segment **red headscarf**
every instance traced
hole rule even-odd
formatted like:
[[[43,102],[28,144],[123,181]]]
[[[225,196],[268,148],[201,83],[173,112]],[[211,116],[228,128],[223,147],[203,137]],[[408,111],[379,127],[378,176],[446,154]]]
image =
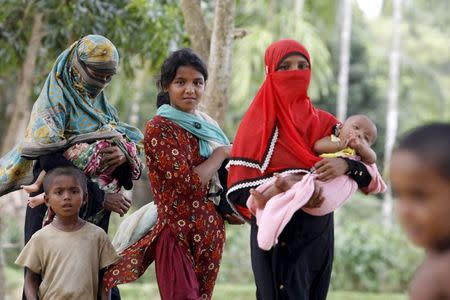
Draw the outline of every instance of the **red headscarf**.
[[[314,143],[319,139],[332,133],[332,129],[338,122],[334,116],[313,106],[307,94],[311,76],[311,69],[277,72],[276,69],[283,59],[292,54],[301,54],[310,62],[309,52],[295,40],[285,39],[274,43],[267,48],[265,55],[266,78],[242,120],[233,143],[228,178],[229,194],[239,189],[257,186],[264,182],[272,173],[295,169],[309,169],[320,159],[312,150]]]

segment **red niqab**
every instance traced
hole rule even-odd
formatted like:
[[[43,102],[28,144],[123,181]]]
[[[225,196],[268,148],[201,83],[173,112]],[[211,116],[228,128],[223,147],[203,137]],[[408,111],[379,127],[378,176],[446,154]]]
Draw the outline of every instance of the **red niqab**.
[[[332,129],[338,122],[334,116],[313,106],[307,94],[311,76],[311,69],[277,72],[277,67],[283,59],[292,54],[301,54],[310,62],[309,52],[295,40],[285,39],[274,43],[267,48],[265,55],[266,78],[242,120],[234,141],[231,155],[228,181],[229,193],[241,188],[260,185],[262,177],[266,177],[274,173],[292,169],[309,169],[320,159],[312,150],[314,143],[319,139],[332,133]]]

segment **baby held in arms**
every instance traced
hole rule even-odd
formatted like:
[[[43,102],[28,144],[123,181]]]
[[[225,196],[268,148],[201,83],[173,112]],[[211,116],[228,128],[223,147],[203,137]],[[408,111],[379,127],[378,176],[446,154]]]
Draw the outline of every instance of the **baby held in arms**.
[[[365,115],[353,115],[346,119],[344,123],[337,126],[335,133],[318,140],[314,145],[314,151],[321,157],[345,157],[359,160],[369,165],[374,164],[377,158],[375,152],[371,147],[375,142],[377,138],[377,129],[374,123]],[[295,184],[301,180],[305,174],[290,174],[282,175],[275,172],[274,177],[276,178],[273,184],[262,192],[251,188],[250,193],[257,207],[261,209],[265,207],[267,201],[276,195],[289,190]],[[307,203],[304,207],[316,207],[315,203]],[[314,168],[312,171],[315,172]]]
[[[132,179],[138,178],[141,163],[138,158],[137,151],[135,145],[122,137],[118,137],[110,140],[99,140],[92,143],[78,143],[68,148],[64,153],[65,158],[74,164],[73,165],[83,171],[85,175],[89,176],[91,180],[98,183],[100,188],[106,192],[115,193],[119,192],[122,186],[129,191],[132,187]],[[42,171],[34,183],[30,185],[21,186],[27,193],[38,192],[42,185],[46,172]],[[108,160],[108,157],[112,157],[111,152],[116,145],[125,155],[127,163],[115,167],[119,162],[117,158]],[[28,205],[33,208],[44,203],[44,193],[29,198]],[[130,173],[131,169],[131,177],[126,175]]]

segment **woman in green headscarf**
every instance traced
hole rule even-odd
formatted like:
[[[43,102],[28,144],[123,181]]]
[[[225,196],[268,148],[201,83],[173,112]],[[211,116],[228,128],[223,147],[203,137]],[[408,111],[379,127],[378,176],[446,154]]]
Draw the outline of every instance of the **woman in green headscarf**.
[[[117,70],[119,59],[117,49],[107,38],[97,35],[88,35],[76,42],[60,54],[47,78],[40,94],[33,107],[25,138],[0,160],[0,196],[20,188],[21,185],[31,183],[42,170],[47,171],[55,167],[73,164],[63,156],[64,151],[71,146],[81,143],[90,143],[100,140],[110,140],[122,137],[135,147],[144,138],[139,130],[119,121],[117,111],[107,100],[103,90]],[[100,190],[97,183],[91,181],[88,187],[90,200],[81,213],[84,219],[90,219],[106,231],[109,223],[109,211],[115,211],[121,215],[126,214],[132,202],[120,193],[106,193]],[[136,162],[130,161],[131,153],[123,153],[125,148],[112,145],[101,150],[100,166],[107,174],[111,174],[118,168],[123,168],[130,173],[121,175],[132,177],[131,165]],[[40,205],[34,208],[27,207],[25,226],[25,243],[40,228],[46,209],[45,205]],[[97,219],[92,219],[102,208],[108,212]]]
[[[119,121],[117,111],[107,102],[103,89],[109,82],[116,71],[119,59],[118,53],[114,45],[105,37],[97,35],[88,35],[72,45],[61,54],[56,61],[32,110],[30,121],[27,128],[25,139],[0,160],[0,195],[19,189],[22,184],[30,183],[33,179],[31,172],[34,161],[24,158],[35,158],[58,150],[62,150],[73,144],[88,141],[112,138],[123,135],[136,144],[142,139],[142,133],[137,129]]]

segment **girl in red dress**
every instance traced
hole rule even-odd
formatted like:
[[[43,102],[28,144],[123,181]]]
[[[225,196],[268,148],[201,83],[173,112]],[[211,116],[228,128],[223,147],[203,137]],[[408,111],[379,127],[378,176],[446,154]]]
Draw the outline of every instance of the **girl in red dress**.
[[[149,265],[154,259],[157,278],[161,299],[211,299],[220,264],[225,238],[224,221],[215,208],[216,200],[208,195],[213,188],[217,171],[231,152],[228,140],[215,121],[197,110],[197,106],[202,98],[208,74],[205,65],[199,57],[189,49],[182,49],[171,54],[162,65],[158,86],[160,90],[157,115],[146,125],[145,140],[145,150],[151,186],[157,208],[158,218],[156,225],[142,238],[121,253],[122,260],[107,271],[104,277],[104,285],[109,289],[118,284],[134,281],[142,275]]]

